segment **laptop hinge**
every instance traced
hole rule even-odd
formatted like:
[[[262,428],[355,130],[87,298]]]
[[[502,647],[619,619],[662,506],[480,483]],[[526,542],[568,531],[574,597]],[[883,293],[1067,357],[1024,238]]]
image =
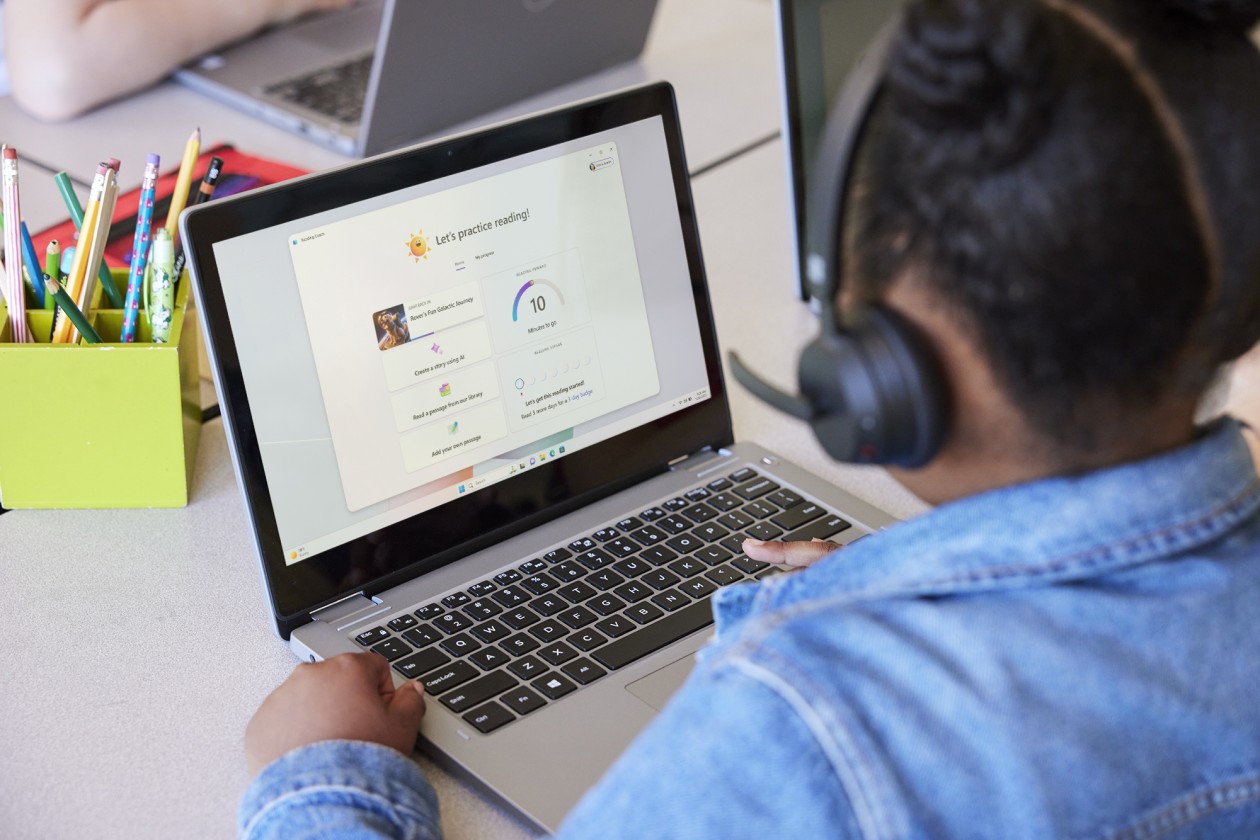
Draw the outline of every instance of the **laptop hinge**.
[[[713,449],[711,445],[707,445],[693,453],[681,456],[672,460],[667,463],[668,468],[672,471],[692,469],[696,466],[698,462],[706,460],[713,455]]]
[[[370,598],[359,592],[346,597],[312,612],[310,617],[315,621],[320,621],[341,630],[389,610],[388,606],[376,599]]]

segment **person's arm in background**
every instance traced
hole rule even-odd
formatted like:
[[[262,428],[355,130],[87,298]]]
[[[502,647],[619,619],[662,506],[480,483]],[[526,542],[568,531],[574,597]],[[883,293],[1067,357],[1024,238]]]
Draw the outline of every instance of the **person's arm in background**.
[[[66,119],[107,101],[152,84],[191,59],[218,46],[248,35],[269,24],[286,21],[309,12],[347,7],[352,0],[88,0],[4,0],[5,49],[14,99],[27,111],[46,120]]]

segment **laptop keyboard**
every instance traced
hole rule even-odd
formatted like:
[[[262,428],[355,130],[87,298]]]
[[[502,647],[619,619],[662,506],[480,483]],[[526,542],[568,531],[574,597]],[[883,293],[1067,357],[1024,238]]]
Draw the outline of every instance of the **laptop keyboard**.
[[[369,77],[373,62],[373,53],[333,67],[324,68],[299,77],[265,87],[264,92],[315,112],[326,115],[346,124],[357,124],[361,119]]]
[[[743,555],[741,545],[746,536],[762,540],[830,538],[851,526],[845,519],[746,467],[613,523],[530,560],[506,568],[489,578],[444,596],[353,637],[358,644],[387,658],[402,677],[421,680],[429,695],[483,733],[489,733],[712,623],[710,596],[721,587],[775,573],[778,569]]]

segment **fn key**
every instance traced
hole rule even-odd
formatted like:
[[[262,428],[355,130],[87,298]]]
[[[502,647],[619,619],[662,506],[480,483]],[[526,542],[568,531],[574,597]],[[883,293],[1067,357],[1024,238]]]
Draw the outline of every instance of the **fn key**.
[[[483,733],[488,733],[513,720],[514,716],[510,712],[497,702],[491,701],[463,715],[463,719]]]

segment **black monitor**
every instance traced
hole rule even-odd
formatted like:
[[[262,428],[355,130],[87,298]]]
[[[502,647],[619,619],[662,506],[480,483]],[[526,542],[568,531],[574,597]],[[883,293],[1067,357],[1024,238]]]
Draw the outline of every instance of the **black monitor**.
[[[788,176],[790,227],[794,256],[795,288],[802,301],[810,297],[805,279],[807,218],[815,153],[825,125],[827,115],[847,77],[877,33],[904,4],[904,0],[776,0],[781,77],[782,125]]]

